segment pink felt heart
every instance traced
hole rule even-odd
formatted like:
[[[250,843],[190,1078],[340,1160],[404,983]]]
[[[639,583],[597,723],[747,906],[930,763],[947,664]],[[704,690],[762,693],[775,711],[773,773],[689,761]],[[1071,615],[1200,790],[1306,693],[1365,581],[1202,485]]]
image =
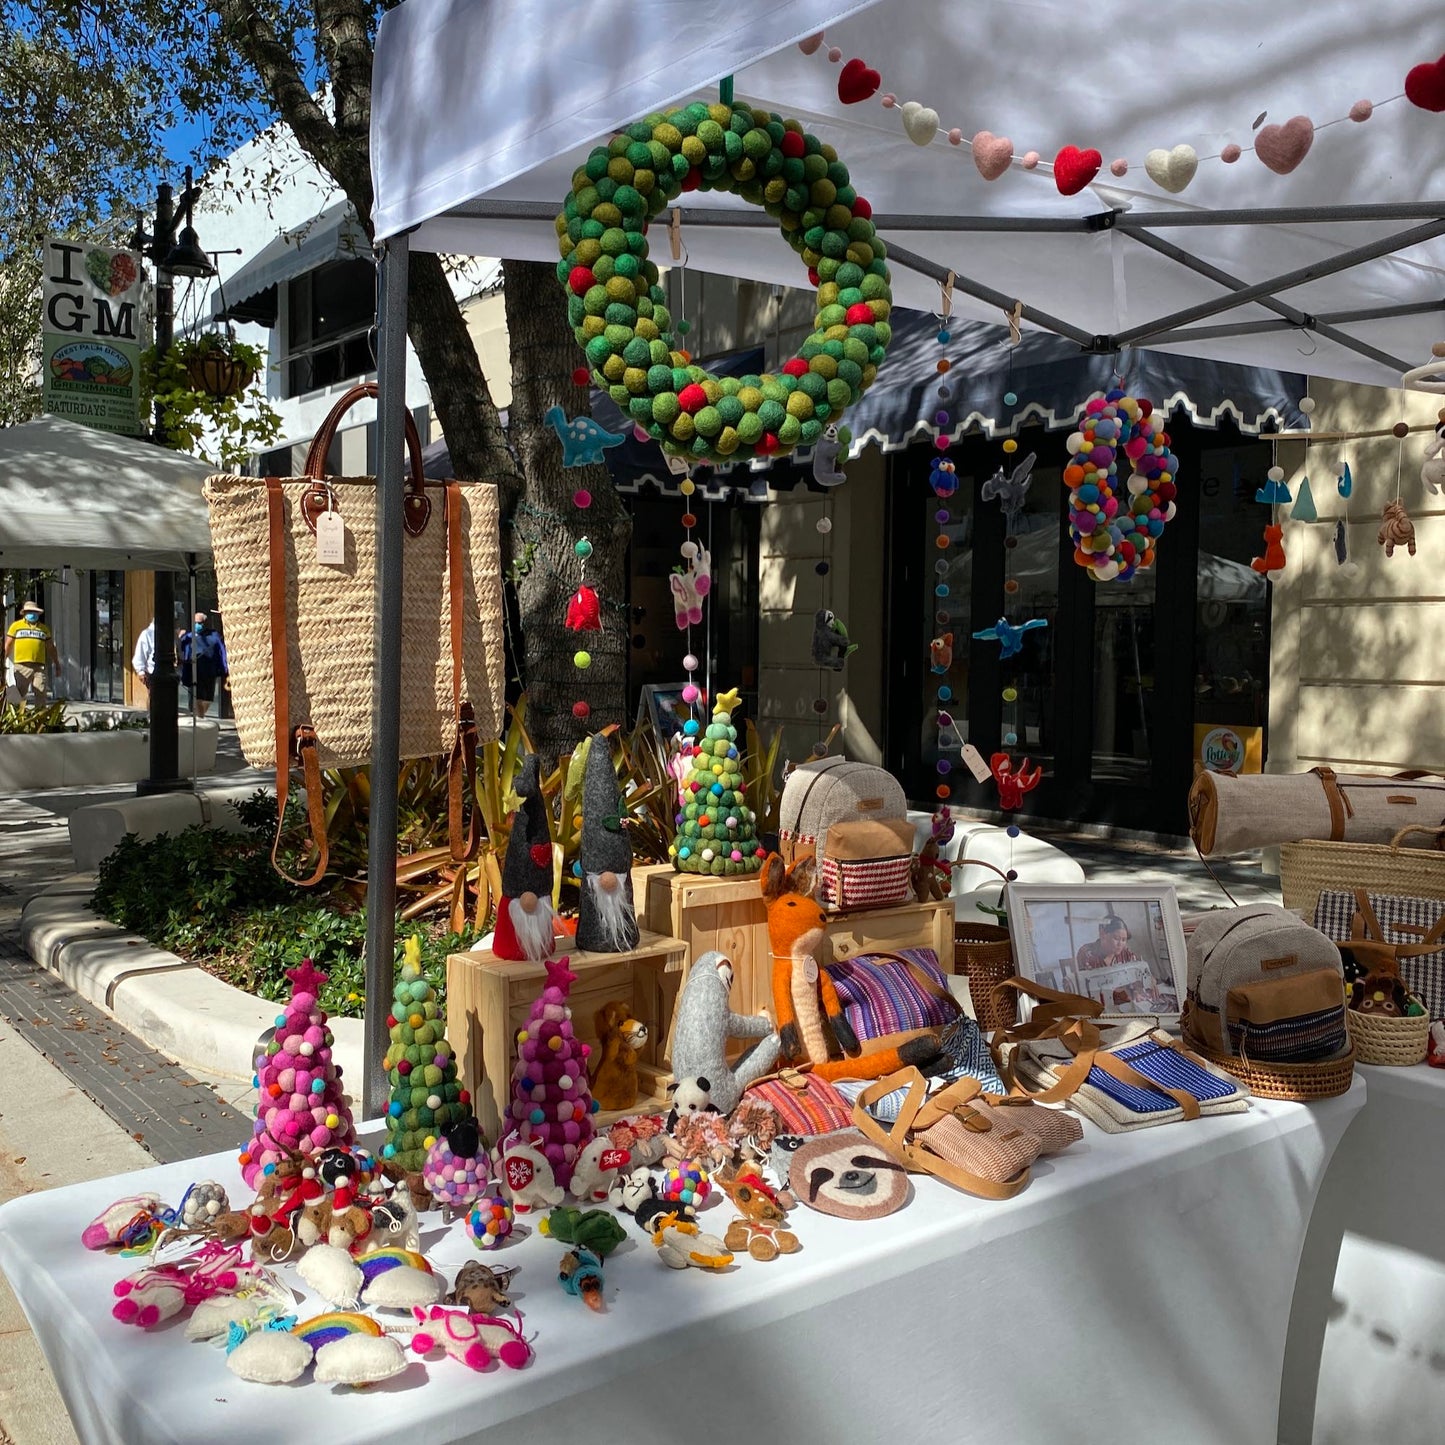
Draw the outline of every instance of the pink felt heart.
[[[1096,149],[1081,150],[1068,144],[1058,151],[1053,163],[1054,177],[1058,191],[1065,196],[1077,194],[1093,181],[1102,166],[1102,154]]]
[[[1278,175],[1291,173],[1303,160],[1311,148],[1314,135],[1314,128],[1308,116],[1299,115],[1282,124],[1272,124],[1264,127],[1256,134],[1255,149],[1259,160]]]
[[[986,130],[981,130],[973,136],[971,143],[975,165],[985,180],[994,181],[1008,170],[1013,157],[1012,141],[1008,137],[997,136]]]
[[[819,32],[797,43],[799,50],[806,55],[810,55],[816,52],[822,44],[824,37],[823,32]]]
[[[1404,87],[1406,98],[1417,107],[1434,112],[1445,111],[1445,55],[1438,62],[1417,64],[1407,74]]]
[[[837,88],[840,101],[845,104],[854,104],[867,100],[877,92],[881,84],[881,77],[878,71],[867,66],[864,61],[855,57],[846,62],[840,73]]]

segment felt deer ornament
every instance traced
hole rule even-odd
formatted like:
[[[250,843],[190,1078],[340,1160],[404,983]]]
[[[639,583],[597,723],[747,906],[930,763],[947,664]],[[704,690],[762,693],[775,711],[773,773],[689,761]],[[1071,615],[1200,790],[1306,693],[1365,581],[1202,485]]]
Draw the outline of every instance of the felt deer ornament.
[[[928,1030],[890,1037],[887,1048],[874,1041],[859,1041],[844,1015],[837,992],[822,964],[827,946],[826,915],[813,896],[817,862],[809,855],[789,869],[775,853],[767,858],[761,875],[772,956],[772,986],[774,1010],[784,1060],[795,1065],[809,1064],[820,1078],[876,1079],[912,1064],[928,1074],[931,1064],[946,1065],[937,1036]]]

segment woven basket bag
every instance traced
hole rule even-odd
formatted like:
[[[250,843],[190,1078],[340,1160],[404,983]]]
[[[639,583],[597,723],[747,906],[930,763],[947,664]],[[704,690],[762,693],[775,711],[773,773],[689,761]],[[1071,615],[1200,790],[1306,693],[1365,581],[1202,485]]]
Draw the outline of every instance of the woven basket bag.
[[[1400,1018],[1382,1017],[1347,1008],[1346,1015],[1347,1026],[1355,1049],[1356,1061],[1363,1064],[1394,1066],[1412,1066],[1424,1063],[1427,1058],[1430,1022],[1428,1015]]]
[[[1388,845],[1316,841],[1287,842],[1280,849],[1282,898],[1284,906],[1312,920],[1320,893],[1327,890],[1364,891],[1445,900],[1445,835],[1445,829],[1415,825],[1398,831]],[[1416,846],[1403,846],[1410,836],[1417,840]],[[1419,846],[1420,839],[1428,839],[1433,846]]]
[[[372,382],[349,389],[335,405],[312,442],[301,477],[282,479],[216,474],[205,483],[239,743],[252,766],[278,766],[278,805],[284,810],[289,764],[305,774],[320,877],[326,863],[324,827],[318,828],[320,768],[363,763],[371,758],[378,575],[376,543],[378,492],[374,477],[324,478],[324,464],[341,418],[353,404],[378,390]],[[423,476],[419,436],[407,414],[408,469],[403,566],[400,758],[453,755],[453,853],[458,856],[464,753],[500,734],[505,709],[498,492],[489,483],[429,482]],[[345,561],[336,566],[318,561],[317,522],[324,512],[339,512],[345,528]]]

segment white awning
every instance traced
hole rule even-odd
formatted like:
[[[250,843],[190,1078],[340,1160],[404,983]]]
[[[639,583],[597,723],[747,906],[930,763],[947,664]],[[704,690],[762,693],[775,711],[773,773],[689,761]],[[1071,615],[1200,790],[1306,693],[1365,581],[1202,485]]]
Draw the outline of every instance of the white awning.
[[[1305,0],[1269,7],[1252,0],[1162,0],[1139,14],[1096,0],[895,0],[871,5],[802,0],[598,0],[565,16],[543,0],[409,0],[385,14],[378,37],[372,119],[376,235],[408,233],[418,249],[556,260],[553,219],[590,147],[632,119],[695,98],[716,99],[719,78],[733,74],[737,98],[800,120],[838,150],[891,248],[896,302],[927,311],[939,307],[939,277],[955,271],[954,314],[994,322],[1021,300],[1025,326],[1057,331],[1087,351],[1133,346],[1387,385],[1440,339],[1445,285],[1445,131],[1441,119],[1400,98],[1407,70],[1439,53],[1438,5],[1422,0]],[[697,190],[679,198],[689,268],[793,285],[805,284],[799,263],[769,216],[731,196]],[[845,60],[858,56],[882,74],[882,89],[938,109],[941,129],[931,145],[915,146],[879,98],[844,106],[826,48],[804,56],[794,42],[822,28]],[[1304,114],[1317,126],[1308,156],[1287,176],[1271,172],[1252,151],[1261,115],[1272,126]],[[1045,164],[985,182],[966,141],[980,129],[1011,138],[1016,158],[1035,149]],[[1202,159],[1188,190],[1171,196],[1144,176],[1146,153],[1189,143]],[[1048,163],[1064,145],[1098,148],[1104,160],[1096,182],[1070,198],[1057,191]],[[1366,124],[1346,118],[1361,98],[1376,105]],[[1230,143],[1246,148],[1234,165],[1217,158]],[[1109,173],[1114,157],[1130,162],[1122,179]]]
[[[154,444],[47,416],[0,430],[0,568],[74,567],[115,570],[165,568],[184,571],[193,556],[209,557],[211,548],[207,506],[201,495],[202,482],[213,469],[210,464]]]
[[[282,232],[213,292],[211,300],[212,317],[274,326],[277,313],[277,286],[334,260],[371,258],[371,243],[350,205],[343,200],[303,226]]]

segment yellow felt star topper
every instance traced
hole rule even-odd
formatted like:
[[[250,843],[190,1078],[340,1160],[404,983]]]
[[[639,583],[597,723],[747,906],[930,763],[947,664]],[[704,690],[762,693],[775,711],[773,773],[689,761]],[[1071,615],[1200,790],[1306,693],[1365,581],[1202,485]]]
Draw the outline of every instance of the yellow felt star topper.
[[[715,697],[715,713],[725,713],[730,716],[732,712],[740,703],[740,696],[737,687],[719,694]]]

